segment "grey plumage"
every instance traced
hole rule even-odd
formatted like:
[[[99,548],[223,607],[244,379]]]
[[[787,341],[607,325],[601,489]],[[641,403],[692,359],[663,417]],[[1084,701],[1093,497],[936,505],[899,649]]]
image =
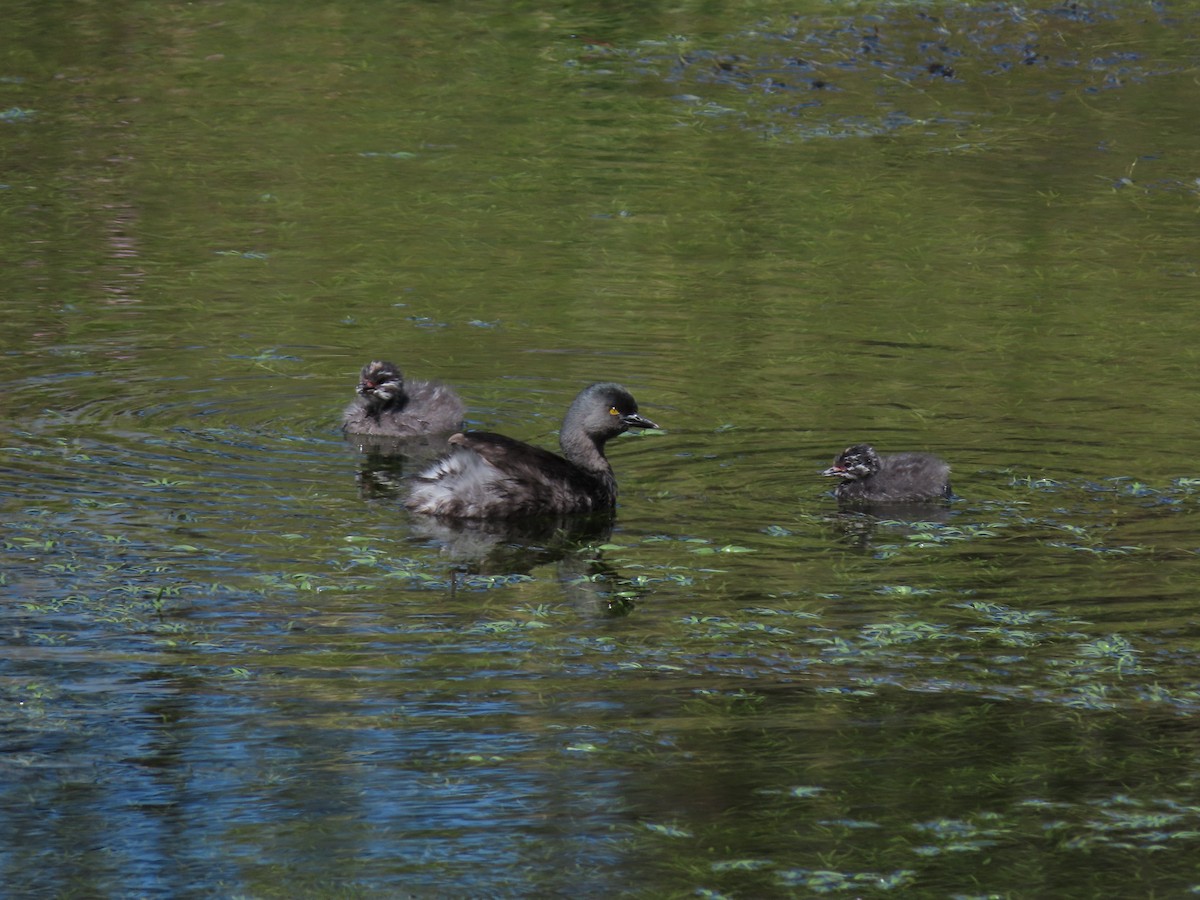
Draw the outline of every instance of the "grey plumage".
[[[951,496],[949,464],[929,453],[909,452],[880,456],[871,445],[859,444],[848,448],[835,459],[832,466],[823,471],[822,475],[843,479],[834,492],[839,501],[867,503],[917,502],[947,499]]]
[[[343,411],[342,430],[349,434],[403,437],[452,432],[462,426],[465,406],[453,389],[437,381],[405,380],[398,367],[387,361],[372,361],[363,367],[357,389],[357,398]]]
[[[479,519],[588,513],[613,510],[618,486],[603,449],[609,439],[631,428],[657,428],[656,424],[640,415],[635,399],[620,385],[600,382],[582,390],[568,409],[559,435],[562,456],[503,435],[485,432],[457,433],[450,438],[451,452],[416,477],[407,505],[418,512],[449,518]]]

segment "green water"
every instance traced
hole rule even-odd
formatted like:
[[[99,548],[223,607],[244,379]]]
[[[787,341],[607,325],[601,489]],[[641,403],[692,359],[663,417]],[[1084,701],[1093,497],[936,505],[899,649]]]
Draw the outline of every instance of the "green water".
[[[1200,678],[1200,472],[1195,461],[1197,289],[1196,5],[922,7],[749,4],[16,3],[0,32],[0,740],[0,882],[11,897],[777,896],[1174,897],[1200,891]],[[619,380],[666,431],[613,442],[621,502],[614,530],[556,537],[443,531],[402,512],[404,480],[420,462],[360,454],[337,430],[361,364],[379,357],[455,385],[474,425],[551,446],[565,406],[588,381]],[[893,519],[839,512],[819,473],[838,450],[865,439],[884,450],[931,449],[951,461],[957,501]]]

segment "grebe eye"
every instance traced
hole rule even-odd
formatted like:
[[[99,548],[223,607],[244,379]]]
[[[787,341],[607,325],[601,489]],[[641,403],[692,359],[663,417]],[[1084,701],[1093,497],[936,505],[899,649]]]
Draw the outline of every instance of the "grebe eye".
[[[620,415],[619,410],[614,406],[609,408],[609,414],[615,416]]]

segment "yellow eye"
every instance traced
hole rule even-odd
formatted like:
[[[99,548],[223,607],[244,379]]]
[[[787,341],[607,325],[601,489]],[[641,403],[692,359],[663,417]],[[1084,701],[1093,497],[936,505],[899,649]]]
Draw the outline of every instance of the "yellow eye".
[[[614,406],[610,407],[609,414],[615,416],[620,415],[619,410]]]

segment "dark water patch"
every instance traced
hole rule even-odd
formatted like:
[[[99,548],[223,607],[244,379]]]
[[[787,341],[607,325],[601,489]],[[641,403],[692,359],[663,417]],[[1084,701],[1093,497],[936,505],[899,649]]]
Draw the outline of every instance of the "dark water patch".
[[[681,35],[665,41],[644,41],[636,47],[606,48],[604,60],[638,79],[656,76],[683,93],[677,97],[697,116],[731,118],[776,140],[869,137],[915,131],[936,135],[983,127],[992,140],[1013,140],[993,123],[981,91],[993,99],[997,91],[1007,92],[1011,102],[1026,105],[1031,97],[1059,103],[1064,97],[1125,90],[1151,79],[1180,75],[1193,61],[1178,57],[1164,38],[1181,24],[1158,9],[1147,16],[1113,3],[1074,12],[1055,7],[1008,9],[992,6],[939,6],[936,11],[889,5],[855,16],[793,14],[789,19],[769,19],[719,40]],[[1125,42],[1130,31],[1136,33],[1140,49],[1112,51],[1113,42]]]

